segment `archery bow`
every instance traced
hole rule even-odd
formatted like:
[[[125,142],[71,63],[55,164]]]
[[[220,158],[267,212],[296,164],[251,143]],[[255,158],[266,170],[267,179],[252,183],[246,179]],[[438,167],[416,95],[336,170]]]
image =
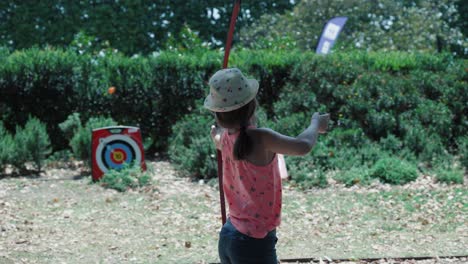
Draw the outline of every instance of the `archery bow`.
[[[225,50],[223,64],[223,68],[227,68],[232,41],[235,26],[238,15],[240,10],[241,0],[235,0],[231,18],[230,25],[225,46]],[[217,163],[218,175],[219,185],[220,201],[222,221],[223,226],[226,222],[226,216],[225,199],[224,195],[223,186],[222,155],[221,151],[217,149]]]

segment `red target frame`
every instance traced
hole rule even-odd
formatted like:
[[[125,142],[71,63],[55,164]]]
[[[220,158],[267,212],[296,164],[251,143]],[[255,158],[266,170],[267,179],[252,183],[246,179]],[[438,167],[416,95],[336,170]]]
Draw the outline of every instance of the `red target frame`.
[[[142,169],[146,171],[146,165],[144,159],[144,149],[143,149],[141,133],[139,127],[121,126],[113,126],[111,127],[107,127],[94,129],[92,133],[92,177],[94,181],[98,181],[105,173],[111,169],[121,169],[127,164],[133,163],[135,162],[140,164]]]

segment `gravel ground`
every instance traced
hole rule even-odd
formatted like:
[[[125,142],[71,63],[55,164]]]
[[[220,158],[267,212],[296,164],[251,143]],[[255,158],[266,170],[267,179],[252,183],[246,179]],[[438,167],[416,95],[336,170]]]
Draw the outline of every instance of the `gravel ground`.
[[[217,236],[220,226],[218,194],[216,187],[202,182],[194,182],[178,176],[177,171],[167,161],[148,162],[155,183],[151,186],[122,193],[102,188],[96,184],[90,184],[89,173],[82,170],[79,165],[49,168],[38,177],[0,177],[0,263],[217,263]],[[318,263],[336,263],[328,259],[351,259],[387,257],[468,255],[468,189],[466,184],[450,186],[434,183],[430,176],[422,176],[415,182],[401,187],[397,187],[375,183],[370,186],[348,188],[332,182],[329,188],[300,191],[285,182],[283,221],[278,230],[278,254],[281,259],[304,258],[315,258]],[[468,263],[467,258],[450,259],[436,258],[428,260],[404,260],[382,259],[371,263]],[[356,261],[338,263],[370,263]]]

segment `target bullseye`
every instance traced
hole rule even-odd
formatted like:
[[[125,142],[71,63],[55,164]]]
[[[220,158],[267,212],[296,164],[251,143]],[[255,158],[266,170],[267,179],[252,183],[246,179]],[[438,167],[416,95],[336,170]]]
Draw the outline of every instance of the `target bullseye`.
[[[112,162],[117,163],[124,163],[122,162],[126,161],[126,153],[121,149],[117,149],[113,151],[112,150],[111,158]]]
[[[110,142],[106,145],[105,150],[103,154],[103,158],[105,162],[106,167],[109,169],[119,169],[123,168],[125,164],[129,164],[133,161],[135,156],[135,152],[132,148],[127,142],[119,140],[114,140],[116,141]]]

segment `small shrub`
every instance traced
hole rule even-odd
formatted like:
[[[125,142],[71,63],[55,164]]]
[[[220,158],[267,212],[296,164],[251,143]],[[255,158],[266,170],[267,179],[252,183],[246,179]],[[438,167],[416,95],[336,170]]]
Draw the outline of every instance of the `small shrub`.
[[[370,173],[371,177],[381,179],[379,180],[385,183],[396,184],[403,184],[407,183],[416,179],[418,174],[417,168],[412,164],[394,157],[387,157],[379,160],[377,162],[371,169]]]
[[[439,167],[436,171],[436,178],[438,182],[443,182],[449,184],[453,183],[456,184],[462,184],[464,181],[464,173],[463,169],[446,167]]]
[[[435,165],[442,160],[449,160],[452,158],[444,146],[441,137],[436,134],[431,134],[428,139],[428,141],[425,146],[423,150],[419,155],[419,158],[421,161],[429,163],[429,165],[433,166]]]
[[[134,164],[130,165],[126,164],[122,169],[118,170],[110,170],[103,176],[99,182],[100,185],[106,188],[114,189],[118,191],[123,192],[129,189],[140,188],[151,183],[151,177],[149,173],[142,170],[140,164]]]
[[[299,183],[299,186],[305,189],[310,189],[308,188],[315,187],[324,188],[328,186],[327,178],[326,177],[326,173],[323,169],[319,168],[318,168],[308,173],[304,171],[300,171],[294,178],[295,181]]]
[[[415,118],[417,118],[430,134],[438,134],[441,138],[446,139],[450,138],[452,131],[453,115],[448,106],[440,102],[429,100],[423,100],[414,111]]]
[[[65,163],[70,161],[73,160],[73,155],[71,151],[67,149],[65,150],[57,151],[53,153],[49,156],[45,162],[46,164],[46,166],[56,166],[61,165],[65,167],[68,166],[65,164],[60,164],[64,162],[66,162]]]
[[[370,143],[370,140],[366,136],[362,128],[343,128],[339,127],[330,131],[325,135],[327,143],[327,145],[333,146],[338,148],[349,147],[354,147],[366,145]],[[322,138],[323,136],[319,137]]]
[[[24,127],[24,128],[17,126],[15,137],[14,137],[16,149],[14,155],[14,162],[19,169],[24,169],[24,162],[29,161],[33,161],[37,170],[41,171],[42,167],[47,155],[51,153],[51,146],[50,139],[47,133],[46,125],[36,118],[30,117]]]
[[[377,144],[373,144],[365,135],[362,129],[351,129],[337,128],[324,135],[321,135],[313,149],[311,157],[315,164],[325,169],[341,169],[339,170],[348,169],[357,166],[372,166],[378,158],[383,155],[381,150]]]
[[[366,185],[370,183],[371,179],[370,175],[369,168],[365,167],[353,167],[351,168],[346,170],[342,170],[338,172],[337,173],[334,177],[335,180],[344,184],[348,187],[358,184],[362,185]]]
[[[4,167],[12,161],[12,157],[15,150],[15,144],[14,140],[12,136],[4,127],[2,122],[0,122],[0,173],[2,172]]]
[[[80,126],[79,125],[70,141],[70,145],[74,154],[76,158],[85,161],[89,163],[91,160],[91,152],[92,130],[103,127],[112,126],[118,124],[111,118],[99,117],[94,118],[90,118],[84,127]]]
[[[378,111],[374,109],[370,109],[368,114],[366,116],[365,123],[368,124],[365,128],[367,134],[373,138],[378,139],[387,136],[389,132],[394,131],[396,127],[396,119],[393,114],[385,111]]]
[[[406,132],[403,139],[404,146],[409,149],[422,161],[431,164],[441,158],[447,158],[447,152],[445,147],[441,138],[438,134],[433,133],[429,133],[425,127],[416,121],[414,124],[406,124]]]
[[[459,158],[462,165],[465,169],[468,169],[468,136],[464,136],[466,137],[461,137],[457,140],[458,152]]]
[[[403,147],[403,144],[400,139],[399,139],[394,135],[391,134],[384,138],[381,138],[379,142],[382,149],[388,151],[393,154],[400,152]]]
[[[325,188],[328,184],[326,176],[326,171],[322,168],[314,164],[312,155],[308,155],[302,157],[286,156],[286,164],[288,169],[288,173],[293,181],[301,187],[305,189],[313,187]]]
[[[336,152],[336,149],[334,149],[327,145],[327,141],[326,143],[320,136],[315,145],[311,151],[311,154],[307,156],[306,160],[310,160],[314,165],[315,167],[319,167],[325,170],[334,169],[336,164],[332,164],[334,160],[330,157]]]
[[[4,45],[0,46],[0,58],[3,59],[7,57],[10,53],[10,51],[8,47],[6,46],[2,46]]]
[[[345,169],[349,169],[353,167],[371,167],[380,159],[389,156],[389,153],[383,150],[375,143],[369,143],[358,147],[345,147],[341,148],[337,147],[330,155],[328,159],[330,164],[331,164],[331,168],[344,170]]]
[[[169,156],[171,160],[175,164],[177,168],[189,174],[193,177],[200,179],[207,179],[217,177],[217,170],[216,149],[210,137],[210,128],[214,123],[214,119],[210,112],[200,107],[191,114],[188,115],[174,125],[172,129],[173,133],[169,142]]]
[[[59,127],[64,134],[68,138],[72,137],[82,126],[79,113],[74,113],[70,115],[69,115],[65,121],[59,124]]]

